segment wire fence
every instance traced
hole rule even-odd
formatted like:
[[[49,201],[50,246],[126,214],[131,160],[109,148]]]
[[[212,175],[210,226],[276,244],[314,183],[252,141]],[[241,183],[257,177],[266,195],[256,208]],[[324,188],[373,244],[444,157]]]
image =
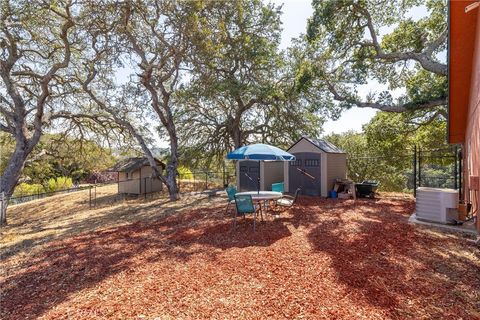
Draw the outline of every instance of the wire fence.
[[[110,203],[132,197],[145,196],[156,193],[167,193],[167,189],[160,179],[151,177],[145,177],[136,179],[120,180],[116,179],[107,181],[100,183],[95,182],[91,184],[82,186],[77,186],[49,192],[42,192],[38,191],[30,194],[19,194],[8,197],[2,193],[0,196],[0,217],[5,214],[7,205],[16,205],[57,195],[79,192],[88,190],[88,203],[89,207],[95,207],[100,204],[106,202]],[[177,183],[180,193],[199,192],[216,189],[221,189],[231,183],[236,183],[236,177],[234,173],[210,171],[198,171],[177,175]],[[117,192],[113,195],[97,198],[97,188],[110,185],[112,186],[117,185]]]
[[[380,190],[384,191],[407,192],[415,195],[416,188],[421,187],[448,188],[457,189],[462,193],[462,151],[460,147],[456,146],[452,146],[436,149],[424,150],[415,146],[410,150],[399,151],[398,153],[384,155],[370,154],[355,155],[349,154],[347,161],[348,174],[349,179],[360,182],[364,180],[376,180],[380,182]]]
[[[69,193],[76,192],[84,190],[90,189],[94,186],[75,186],[77,187],[67,188],[63,189],[49,192],[39,192],[31,194],[24,195],[20,194],[21,195],[15,195],[8,198],[8,205],[14,205],[49,197],[56,195]],[[3,201],[4,200],[6,201],[7,197],[4,197]]]

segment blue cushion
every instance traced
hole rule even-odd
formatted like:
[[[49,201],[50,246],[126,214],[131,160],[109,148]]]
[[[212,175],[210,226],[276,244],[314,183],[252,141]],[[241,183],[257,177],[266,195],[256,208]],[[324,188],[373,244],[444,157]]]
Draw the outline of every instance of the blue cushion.
[[[284,183],[282,182],[278,183],[276,183],[272,184],[272,191],[279,192],[283,193],[284,191]]]
[[[226,190],[229,201],[235,200],[235,195],[237,192],[237,191],[236,187],[233,186],[229,186]]]

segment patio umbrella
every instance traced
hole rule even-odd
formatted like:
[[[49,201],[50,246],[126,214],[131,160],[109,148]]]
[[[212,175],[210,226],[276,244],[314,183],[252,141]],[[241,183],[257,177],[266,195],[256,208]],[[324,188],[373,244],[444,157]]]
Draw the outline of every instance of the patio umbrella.
[[[241,147],[227,154],[227,159],[232,160],[250,160],[259,161],[259,173],[260,171],[260,161],[290,161],[295,160],[295,156],[274,146],[269,145],[265,144],[254,144]],[[260,175],[257,180],[257,190],[259,193],[260,185]],[[252,180],[249,176],[245,173],[248,178]]]

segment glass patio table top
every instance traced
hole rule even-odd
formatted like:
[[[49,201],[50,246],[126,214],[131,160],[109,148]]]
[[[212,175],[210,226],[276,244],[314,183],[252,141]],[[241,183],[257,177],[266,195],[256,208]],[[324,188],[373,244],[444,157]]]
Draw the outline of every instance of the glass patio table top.
[[[249,191],[247,192],[239,192],[235,194],[238,195],[251,195],[253,201],[274,200],[281,198],[284,195],[280,192],[270,191]]]

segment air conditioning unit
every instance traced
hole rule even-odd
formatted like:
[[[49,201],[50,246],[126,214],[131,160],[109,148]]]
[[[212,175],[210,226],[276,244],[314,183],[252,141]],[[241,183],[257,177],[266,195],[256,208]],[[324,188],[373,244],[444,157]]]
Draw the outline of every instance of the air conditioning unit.
[[[416,193],[416,219],[447,224],[457,218],[454,214],[449,213],[450,209],[457,209],[459,197],[458,190],[450,189],[419,187]]]

